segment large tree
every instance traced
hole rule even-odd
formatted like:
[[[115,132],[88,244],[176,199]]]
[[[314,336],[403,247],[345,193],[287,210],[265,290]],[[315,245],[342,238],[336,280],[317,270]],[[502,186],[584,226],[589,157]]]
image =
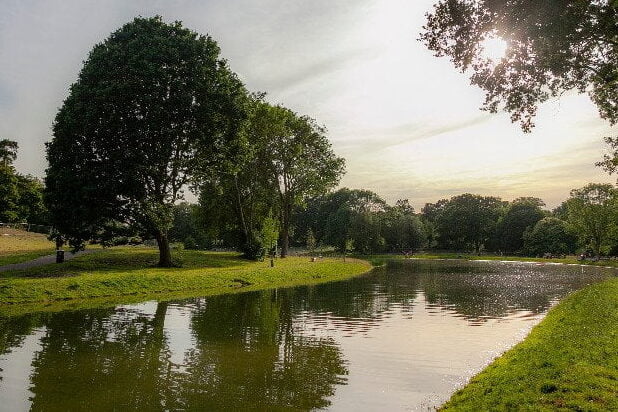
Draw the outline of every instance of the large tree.
[[[545,217],[537,222],[533,227],[528,228],[523,236],[524,240],[524,249],[526,254],[534,256],[542,256],[548,253],[554,255],[564,255],[575,252],[577,245],[577,237],[566,222],[555,217]]]
[[[448,56],[460,71],[471,71],[471,83],[487,91],[483,109],[495,112],[501,108],[510,113],[512,121],[518,121],[526,132],[531,129],[538,104],[571,89],[588,93],[598,109],[601,117],[614,124],[618,121],[618,4],[615,0],[563,0],[541,1],[519,0],[440,0],[428,17],[420,39],[438,56]],[[501,39],[507,43],[506,54],[498,61],[492,61],[484,51],[492,39]]]
[[[478,253],[495,231],[497,222],[506,203],[495,197],[487,197],[471,194],[463,194],[451,198],[445,205],[436,219],[440,245],[448,249],[472,248]]]
[[[606,245],[612,233],[616,228],[616,219],[618,216],[616,205],[618,199],[616,190],[611,184],[599,184],[591,183],[580,189],[571,190],[571,197],[567,200],[568,217],[568,221],[574,228],[582,244],[586,245],[591,247],[595,256],[600,256],[602,247]]]
[[[292,216],[295,206],[304,202],[307,198],[325,193],[337,184],[344,171],[344,160],[336,156],[326,136],[326,130],[309,117],[299,115],[289,109],[279,106],[274,106],[264,102],[258,102],[252,116],[247,136],[250,143],[254,145],[258,168],[251,171],[264,172],[270,186],[276,194],[280,224],[281,256],[285,257],[288,253],[290,233],[292,225]]]
[[[148,18],[140,17],[125,25],[93,48],[68,96],[56,117],[53,127],[54,137],[47,147],[48,166],[46,179],[47,200],[55,228],[67,238],[73,247],[80,248],[86,239],[95,239],[108,228],[130,226],[157,240],[160,253],[159,266],[172,265],[167,233],[172,221],[172,205],[183,196],[183,190],[195,174],[206,169],[225,164],[238,148],[237,132],[245,117],[246,93],[243,86],[219,56],[220,49],[212,38],[200,35],[183,27],[180,22],[165,24],[160,17]]]
[[[524,246],[524,242],[523,235],[528,228],[532,229],[538,221],[544,218],[547,214],[542,209],[545,205],[541,199],[530,197],[523,197],[514,200],[508,205],[503,216],[499,219],[496,232],[496,247],[500,250],[507,253],[521,253]]]

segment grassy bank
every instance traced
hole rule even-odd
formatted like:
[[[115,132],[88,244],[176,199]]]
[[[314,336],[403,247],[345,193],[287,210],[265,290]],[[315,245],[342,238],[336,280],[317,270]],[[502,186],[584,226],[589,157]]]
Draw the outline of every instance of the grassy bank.
[[[531,262],[552,263],[575,264],[580,264],[596,266],[618,267],[618,260],[602,260],[596,261],[590,259],[581,261],[574,256],[569,256],[565,258],[553,258],[549,259],[534,257],[512,256],[486,255],[465,254],[451,253],[419,253],[408,256],[409,258],[418,259],[450,259],[473,260],[511,261]],[[380,265],[389,260],[396,259],[403,259],[406,257],[401,254],[381,254],[379,255],[371,255],[365,256],[357,255],[357,257],[368,260],[375,265]]]
[[[139,297],[154,297],[166,294],[194,295],[224,293],[241,289],[250,290],[325,282],[343,279],[368,271],[372,267],[368,262],[349,258],[345,263],[339,259],[323,259],[311,263],[308,258],[294,257],[276,260],[275,267],[271,269],[269,261],[251,262],[239,258],[237,254],[194,251],[182,251],[182,268],[158,268],[154,266],[158,259],[157,250],[144,248],[115,248],[77,257],[61,265],[53,264],[20,271],[0,272],[0,313],[9,306],[28,304],[50,304],[54,302],[128,296]]]
[[[23,262],[54,253],[55,248],[55,244],[47,239],[45,235],[36,233],[32,233],[16,229],[8,228],[0,228],[0,266]]]
[[[560,410],[599,411],[618,410],[618,279],[611,280],[588,287],[568,297],[550,312],[540,324],[536,326],[525,340],[503,355],[470,381],[468,385],[454,394],[450,401],[443,406],[444,410],[478,411],[485,410]]]

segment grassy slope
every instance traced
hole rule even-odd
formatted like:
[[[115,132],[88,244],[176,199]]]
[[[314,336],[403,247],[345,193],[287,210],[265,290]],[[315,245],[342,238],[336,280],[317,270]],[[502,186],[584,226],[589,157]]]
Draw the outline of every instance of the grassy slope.
[[[325,259],[311,263],[308,258],[293,257],[277,260],[273,269],[268,262],[250,262],[239,258],[236,254],[193,251],[182,251],[183,267],[167,269],[154,267],[158,256],[156,250],[143,248],[115,248],[88,255],[80,256],[61,265],[53,264],[20,271],[0,272],[0,309],[6,309],[7,304],[47,303],[62,300],[84,299],[126,296],[148,296],[184,292],[203,294],[223,293],[239,289],[249,290],[323,282],[347,278],[365,272],[371,268],[370,264],[364,261],[349,259],[345,262],[339,259]]]
[[[0,228],[0,266],[27,261],[42,256],[54,253],[55,248],[55,244],[48,240],[46,236],[42,234],[26,232],[21,230],[5,228]]]
[[[470,411],[501,410],[583,410],[618,410],[618,279],[612,279],[605,282],[588,287],[569,296],[550,312],[540,324],[536,326],[525,340],[506,353],[470,381],[468,385],[454,394],[450,401],[444,405],[442,409]]]

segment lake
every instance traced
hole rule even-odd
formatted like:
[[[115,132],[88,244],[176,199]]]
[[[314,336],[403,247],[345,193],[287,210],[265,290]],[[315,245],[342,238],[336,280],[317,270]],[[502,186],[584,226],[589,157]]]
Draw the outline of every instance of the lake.
[[[335,411],[364,410],[427,410],[439,405],[495,357],[522,339],[557,301],[572,291],[615,275],[614,269],[530,263],[398,260],[351,280],[313,286],[250,292],[166,302],[153,301],[101,309],[29,314],[21,317],[0,318],[0,410],[201,410],[233,409],[238,410],[326,409]]]

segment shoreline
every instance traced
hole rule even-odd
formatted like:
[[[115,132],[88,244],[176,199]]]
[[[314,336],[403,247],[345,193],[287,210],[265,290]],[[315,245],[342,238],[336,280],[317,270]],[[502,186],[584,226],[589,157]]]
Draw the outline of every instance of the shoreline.
[[[534,326],[524,339],[495,359],[452,395],[449,400],[440,406],[439,410],[508,410],[512,409],[539,410],[569,409],[582,410],[609,410],[618,409],[618,387],[614,384],[618,379],[618,335],[615,330],[618,323],[618,278],[613,278],[591,285],[572,293],[553,306],[538,324]]]
[[[313,263],[306,257],[289,257],[277,260],[274,267],[270,267],[270,261],[254,262],[243,260],[237,254],[193,251],[185,251],[182,256],[189,261],[185,267],[169,268],[149,267],[143,263],[156,258],[155,251],[148,249],[126,249],[110,249],[99,253],[81,256],[59,266],[54,264],[20,271],[4,272],[0,280],[0,316],[7,317],[30,313],[81,309],[152,300],[168,300],[287,287],[310,285],[347,279],[367,273],[374,268],[369,261],[349,258],[344,262],[338,259],[325,258]],[[99,269],[106,262],[111,264],[111,269]]]

